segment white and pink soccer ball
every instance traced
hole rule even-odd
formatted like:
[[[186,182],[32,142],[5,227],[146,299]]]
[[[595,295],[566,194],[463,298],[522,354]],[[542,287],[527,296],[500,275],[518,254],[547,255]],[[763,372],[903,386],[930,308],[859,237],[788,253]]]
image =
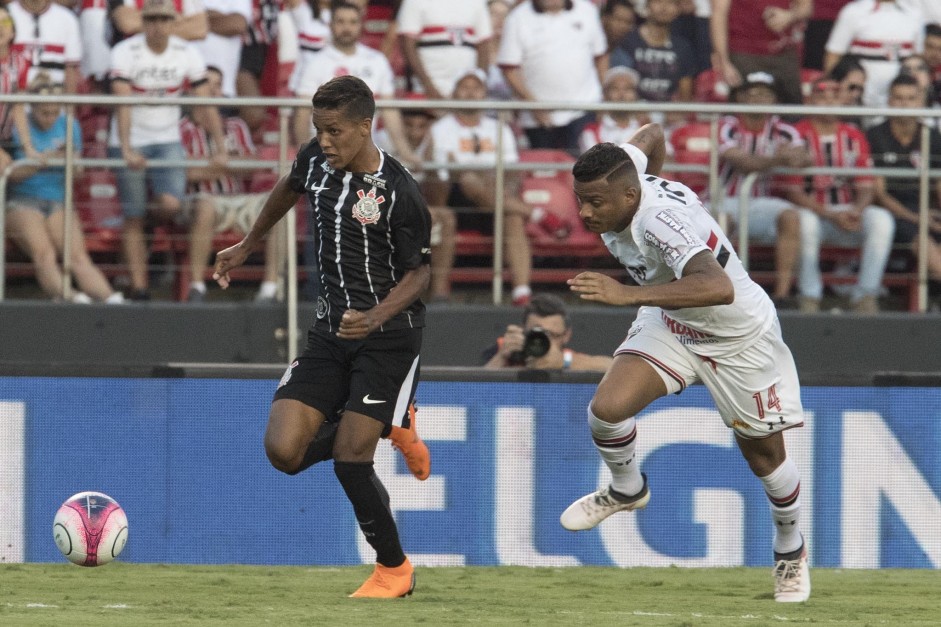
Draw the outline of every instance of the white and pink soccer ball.
[[[54,539],[59,549],[68,560],[77,565],[93,567],[109,563],[121,553],[127,541],[128,535],[128,522],[125,512],[117,502],[107,495],[99,492],[88,491],[76,494],[65,501],[56,513],[53,528]]]

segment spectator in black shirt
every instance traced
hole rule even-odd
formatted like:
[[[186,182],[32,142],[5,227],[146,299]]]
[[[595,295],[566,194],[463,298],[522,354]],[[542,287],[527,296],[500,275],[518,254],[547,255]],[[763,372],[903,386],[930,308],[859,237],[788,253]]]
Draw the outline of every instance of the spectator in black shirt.
[[[428,451],[414,431],[414,412],[408,411],[417,385],[424,310],[419,295],[427,288],[430,276],[430,215],[413,178],[400,163],[374,146],[371,132],[376,103],[368,86],[360,79],[347,74],[324,83],[312,97],[315,137],[299,151],[290,173],[278,181],[248,234],[240,243],[217,254],[214,278],[226,288],[229,271],[241,265],[271,227],[306,193],[313,209],[313,229],[317,242],[320,285],[315,322],[309,332],[306,351],[286,370],[273,399],[265,439],[266,454],[274,467],[292,476],[332,454],[335,473],[349,499],[364,536],[377,553],[376,569],[352,597],[399,597],[412,594],[416,573],[402,550],[387,493],[373,469],[374,454],[379,438],[387,435],[419,479],[427,478],[430,467]],[[322,442],[332,440],[326,452]]]
[[[921,161],[920,141],[922,124],[918,119],[910,117],[893,117],[885,122],[870,129],[867,134],[875,167],[893,168],[918,168]],[[914,252],[918,253],[919,185],[918,178],[896,178],[876,177],[876,203],[892,212],[896,220],[896,243],[911,244]],[[929,239],[926,252],[932,296],[941,296],[941,214],[934,208],[929,218]],[[891,83],[889,91],[889,108],[920,108],[924,106],[924,91],[914,77],[902,73]],[[941,134],[931,128],[930,135],[930,168],[941,168]],[[941,193],[941,180],[934,180],[933,206],[937,207]]]

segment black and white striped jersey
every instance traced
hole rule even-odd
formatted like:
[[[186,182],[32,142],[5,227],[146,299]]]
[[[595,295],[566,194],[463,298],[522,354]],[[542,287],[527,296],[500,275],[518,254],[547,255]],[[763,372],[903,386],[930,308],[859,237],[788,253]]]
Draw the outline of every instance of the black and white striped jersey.
[[[336,332],[343,314],[347,309],[368,310],[384,299],[408,271],[430,262],[430,213],[413,177],[397,160],[380,150],[380,166],[376,173],[357,173],[335,169],[328,165],[318,142],[314,138],[298,152],[289,176],[289,185],[296,193],[308,195],[313,211],[312,230],[317,251],[319,290],[315,328]],[[403,311],[385,323],[381,330],[423,327],[425,307],[421,300],[416,300]]]

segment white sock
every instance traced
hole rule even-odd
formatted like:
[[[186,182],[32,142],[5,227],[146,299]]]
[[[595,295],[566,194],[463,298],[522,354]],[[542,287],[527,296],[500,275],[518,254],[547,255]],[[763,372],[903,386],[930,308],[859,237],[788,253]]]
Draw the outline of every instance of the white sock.
[[[518,286],[512,289],[512,299],[530,296],[532,295],[532,291],[529,285]]]
[[[265,298],[272,298],[276,296],[277,288],[277,283],[272,281],[262,281],[259,288],[258,296]]]
[[[190,288],[200,292],[201,293],[205,294],[207,290],[206,285],[204,281],[192,281],[190,284]]]
[[[544,218],[546,214],[546,210],[541,207],[534,207],[530,215],[530,221],[537,224]]]
[[[106,298],[104,302],[108,304],[120,304],[124,302],[124,298],[122,292],[115,292]]]
[[[800,503],[800,478],[796,464],[788,457],[779,467],[770,474],[760,478],[763,484],[770,503],[771,513],[775,526],[774,552],[779,553],[790,553],[796,551],[802,546],[803,540],[799,527]]]
[[[588,422],[594,443],[612,475],[611,487],[618,493],[628,496],[637,495],[643,488],[643,478],[635,462],[636,434],[636,420],[632,416],[618,423],[608,423],[595,416],[589,405],[588,412]]]

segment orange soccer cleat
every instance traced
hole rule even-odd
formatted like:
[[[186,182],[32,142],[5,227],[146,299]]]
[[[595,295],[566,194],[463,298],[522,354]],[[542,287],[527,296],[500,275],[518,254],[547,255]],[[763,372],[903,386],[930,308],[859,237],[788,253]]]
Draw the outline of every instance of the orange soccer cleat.
[[[410,427],[406,428],[393,426],[388,438],[393,446],[403,455],[409,469],[418,480],[423,481],[429,477],[431,468],[430,454],[427,447],[417,434],[415,403],[409,405]]]
[[[399,567],[388,567],[377,563],[373,572],[367,580],[353,593],[348,596],[351,598],[394,598],[410,596],[415,588],[415,574],[414,569],[407,558]]]

